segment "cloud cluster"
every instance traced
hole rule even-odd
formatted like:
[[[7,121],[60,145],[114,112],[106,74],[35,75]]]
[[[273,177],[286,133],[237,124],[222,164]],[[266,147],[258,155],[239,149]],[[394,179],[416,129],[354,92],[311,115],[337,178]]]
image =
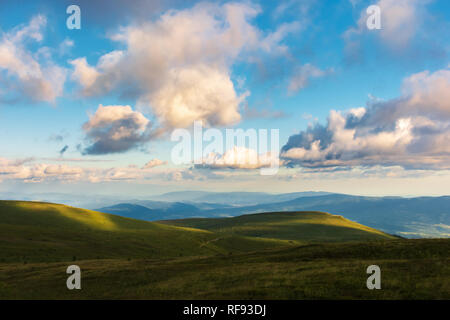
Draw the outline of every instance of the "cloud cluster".
[[[148,141],[150,137],[150,122],[142,113],[135,111],[129,106],[104,106],[100,105],[94,115],[90,116],[90,120],[83,125],[83,129],[90,144],[90,145],[84,148],[83,153],[97,155],[101,154],[118,153],[124,152],[137,147]]]
[[[404,80],[402,96],[388,101],[377,101],[370,103],[367,108],[357,108],[344,113],[331,110],[326,126],[318,123],[309,127],[304,131],[290,137],[286,145],[282,149],[282,156],[288,166],[299,166],[312,168],[335,167],[370,166],[380,165],[385,166],[400,166],[411,169],[450,169],[450,68],[432,72],[426,71],[412,75]]]
[[[236,124],[241,118],[239,108],[248,93],[238,93],[231,78],[231,65],[244,53],[257,49],[267,52],[281,52],[286,49],[281,43],[286,34],[295,29],[297,24],[284,24],[272,33],[266,34],[251,24],[251,20],[259,13],[260,9],[250,4],[228,3],[223,5],[207,3],[200,3],[189,9],[168,11],[154,21],[137,24],[122,29],[111,38],[124,46],[125,50],[116,50],[103,55],[95,65],[89,65],[85,58],[78,58],[71,62],[74,68],[72,76],[81,86],[83,95],[99,95],[117,88],[122,95],[136,96],[139,106],[149,106],[163,128],[188,127],[196,120],[202,120],[206,125],[217,126]]]
[[[143,167],[143,169],[147,169],[152,168],[163,165],[167,164],[167,161],[159,160],[161,159],[154,158],[146,163]]]
[[[161,184],[185,181],[192,183],[206,181],[215,182],[256,183],[255,186],[261,183],[297,180],[301,179],[315,181],[319,179],[335,180],[340,182],[346,179],[365,178],[421,178],[441,175],[443,178],[450,171],[440,172],[429,170],[406,170],[399,166],[383,166],[377,165],[370,168],[353,167],[315,168],[305,168],[297,169],[281,168],[279,174],[270,176],[262,176],[255,170],[238,170],[221,167],[208,167],[210,170],[198,170],[194,168],[162,168],[131,165],[123,167],[87,167],[80,165],[74,165],[47,163],[38,162],[37,159],[25,159],[13,160],[0,158],[0,182],[5,183],[11,182],[28,183],[43,183],[48,182],[64,184],[95,183],[156,183]],[[59,159],[47,159],[53,162]]]
[[[212,152],[207,155],[201,160],[201,164],[196,164],[195,168],[202,168],[219,169],[223,168],[232,169],[255,169],[271,167],[279,164],[278,153],[270,152],[259,154],[256,150],[243,147],[238,147],[236,146],[226,151],[222,154],[216,152]]]
[[[38,164],[31,163],[35,159],[13,160],[0,158],[0,181],[4,179],[10,179],[21,180],[25,182],[39,182],[45,179],[50,180],[77,180],[82,176],[83,172],[82,168],[67,166],[69,165],[61,165],[37,163]]]
[[[40,43],[43,39],[43,29],[46,25],[46,17],[39,15],[31,19],[28,25],[19,26],[6,33],[1,34],[0,43],[0,76],[5,75],[4,83],[6,90],[0,90],[0,94],[3,100],[12,101],[19,99],[23,96],[27,97],[33,101],[54,102],[56,98],[62,95],[67,71],[63,68],[56,65],[51,61],[48,48],[44,47],[40,47],[34,51],[27,49],[30,41]]]
[[[26,183],[45,182],[58,182],[67,183],[88,182],[93,183],[125,181],[159,181],[161,182],[185,180],[204,180],[208,177],[214,177],[214,172],[206,172],[194,171],[188,168],[155,168],[166,163],[158,159],[152,159],[142,167],[135,165],[130,165],[126,167],[111,167],[107,168],[99,167],[88,167],[63,164],[43,163],[31,158],[15,160],[0,158],[0,182],[8,180],[19,181]],[[57,161],[57,158],[52,161]]]

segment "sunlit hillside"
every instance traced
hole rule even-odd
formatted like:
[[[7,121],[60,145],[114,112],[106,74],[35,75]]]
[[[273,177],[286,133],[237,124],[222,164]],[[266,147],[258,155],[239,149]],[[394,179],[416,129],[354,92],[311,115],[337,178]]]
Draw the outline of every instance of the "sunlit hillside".
[[[211,231],[183,227],[179,227],[150,222],[131,219],[103,213],[56,204],[32,202],[0,201],[0,240],[1,244],[0,261],[6,262],[13,261],[27,262],[38,261],[67,261],[83,259],[124,258],[154,258],[175,257],[193,255],[208,255],[220,252],[257,250],[287,244],[279,240],[263,240],[238,237],[227,237],[219,241],[212,241],[217,239],[217,235]]]
[[[320,212],[275,212],[271,213],[251,214],[231,218],[199,219],[185,219],[166,221],[162,222],[171,225],[189,227],[212,231],[221,234],[229,234],[253,237],[274,238],[287,240],[310,241],[341,241],[395,239],[396,237],[387,234],[377,230],[346,219],[341,216]]]

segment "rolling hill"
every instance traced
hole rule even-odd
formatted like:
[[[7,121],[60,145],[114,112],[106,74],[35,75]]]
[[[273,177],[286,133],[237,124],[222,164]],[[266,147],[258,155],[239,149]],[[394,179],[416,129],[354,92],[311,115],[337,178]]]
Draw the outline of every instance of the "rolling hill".
[[[270,238],[313,242],[340,241],[395,239],[396,237],[389,235],[375,229],[370,228],[339,216],[321,212],[269,212],[271,213],[249,214],[231,218],[213,218],[185,219],[165,221],[160,222],[171,225],[202,229],[221,234],[228,234],[252,237]]]
[[[32,262],[67,261],[85,259],[125,258],[159,258],[200,255],[258,250],[287,244],[279,240],[263,240],[234,236],[222,237],[219,242],[215,233],[205,230],[172,226],[158,223],[136,220],[108,214],[56,204],[33,202],[7,201],[0,201],[0,262]]]
[[[311,241],[338,241],[392,239],[393,237],[373,229],[363,226],[340,217],[318,212],[276,213],[251,215],[227,219],[184,220],[160,223],[137,220],[109,214],[50,203],[32,202],[0,201],[0,234],[1,246],[0,261],[63,261],[85,259],[114,258],[157,258],[200,255],[258,250]]]
[[[254,214],[231,218],[209,219],[191,219],[156,222],[141,221],[108,214],[50,203],[11,201],[0,201],[0,299],[427,299],[449,299],[449,240],[415,240],[399,239],[379,231],[331,214],[319,212],[286,212]],[[368,290],[365,286],[367,265],[380,264],[383,271],[383,290]],[[67,276],[65,269],[72,264],[79,265],[82,271],[82,290],[67,290],[65,283]]]

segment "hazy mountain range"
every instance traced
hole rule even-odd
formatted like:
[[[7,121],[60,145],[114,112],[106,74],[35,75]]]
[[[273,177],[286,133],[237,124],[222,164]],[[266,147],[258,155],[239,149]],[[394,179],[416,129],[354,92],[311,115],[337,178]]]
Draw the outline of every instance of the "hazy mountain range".
[[[301,197],[328,195],[328,192],[299,192],[278,194],[274,194],[259,192],[217,192],[195,191],[180,191],[176,192],[172,192],[161,195],[152,199],[157,199],[161,201],[194,202],[217,203],[227,205],[252,205],[279,202],[291,200]]]
[[[300,192],[277,194],[273,194],[258,192],[218,192],[194,191],[169,192],[161,195],[131,199],[114,195],[84,195],[55,193],[18,195],[14,193],[0,193],[0,198],[10,200],[28,200],[61,203],[68,205],[101,211],[127,217],[151,221],[200,217],[230,217],[252,213],[284,211],[314,210],[329,212],[388,233],[414,238],[421,237],[450,237],[450,196],[405,198],[401,197],[375,197],[359,196],[321,192]]]
[[[324,211],[340,215],[346,218],[371,227],[376,228],[388,233],[400,235],[406,237],[450,237],[450,196],[405,198],[399,197],[370,197],[316,192],[277,194],[253,193],[249,192],[215,193],[191,191],[193,192],[176,192],[163,195],[158,198],[166,201],[139,200],[98,208],[96,210],[128,217],[151,221],[201,217],[230,217],[245,214],[267,212],[309,210]]]

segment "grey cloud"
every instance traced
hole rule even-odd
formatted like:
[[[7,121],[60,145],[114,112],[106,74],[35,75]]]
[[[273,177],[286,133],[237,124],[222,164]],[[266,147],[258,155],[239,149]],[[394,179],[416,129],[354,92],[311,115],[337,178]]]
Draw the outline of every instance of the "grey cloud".
[[[305,148],[309,148],[312,142],[316,140],[320,140],[320,146],[323,150],[330,145],[332,141],[332,132],[325,126],[319,123],[317,123],[312,126],[309,126],[306,130],[301,132],[298,134],[289,137],[288,142],[282,147],[281,151],[283,152],[295,147]]]
[[[147,134],[134,133],[127,137],[117,140],[112,138],[115,132],[124,126],[131,131],[137,130],[137,127],[133,121],[129,119],[125,119],[114,123],[107,127],[90,131],[88,134],[88,138],[95,141],[94,143],[83,150],[83,154],[96,155],[114,153],[121,153],[132,149],[149,140],[150,136]]]
[[[151,123],[140,112],[134,111],[128,106],[105,106],[100,105],[95,114],[89,118],[91,119],[82,126],[86,134],[86,139],[90,145],[82,149],[82,154],[98,155],[103,154],[120,153],[140,147],[151,139]]]
[[[69,146],[67,145],[65,145],[59,152],[60,156],[62,157],[64,153],[68,150]]]
[[[427,71],[415,74],[405,79],[402,89],[403,95],[397,98],[385,101],[371,101],[366,108],[353,109],[343,113],[331,111],[326,125],[316,124],[297,134],[290,137],[287,143],[282,148],[282,157],[286,166],[299,166],[312,168],[370,166],[401,166],[406,169],[450,169],[450,69],[444,69],[431,73]]]

